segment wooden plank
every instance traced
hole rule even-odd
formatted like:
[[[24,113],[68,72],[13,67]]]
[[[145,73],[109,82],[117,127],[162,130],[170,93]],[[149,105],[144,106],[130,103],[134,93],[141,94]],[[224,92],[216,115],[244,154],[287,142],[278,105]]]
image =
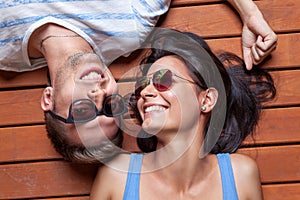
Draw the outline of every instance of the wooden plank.
[[[89,198],[90,200],[89,195],[85,195],[87,196],[72,197],[65,197],[51,198],[47,198],[47,200],[89,200]],[[44,198],[40,199],[39,198],[36,200],[42,200],[43,199],[44,200]]]
[[[298,183],[294,183],[296,184],[278,184],[264,185],[262,186],[263,190],[264,198],[266,200],[291,200],[300,199],[300,184]],[[87,200],[90,198],[87,196],[85,197],[77,197],[63,198],[65,197],[59,198],[52,198],[50,199],[46,198],[49,200]]]
[[[224,4],[214,4],[210,5],[207,5],[184,7],[173,8],[169,10],[168,14],[161,18],[159,22],[159,27],[177,29],[183,31],[188,31],[193,32],[200,35],[205,38],[212,38],[233,36],[237,36],[241,34],[241,30],[242,28],[240,19],[230,7]],[[217,15],[213,15],[210,13],[218,13]]]
[[[300,74],[300,70],[287,70],[285,71],[279,71],[273,72],[271,73],[273,77],[277,91],[277,94],[275,98],[275,99],[276,100],[266,104],[267,105],[273,106],[292,105],[299,105],[300,101],[300,89],[299,91],[300,85],[300,80],[299,78]]]
[[[50,141],[47,136],[45,128],[42,124],[38,126],[4,128],[0,129],[0,152],[6,152],[0,154],[0,162],[12,162],[34,160],[43,159],[47,159],[62,158],[54,149]]]
[[[10,91],[0,92],[0,126],[9,125],[20,124],[43,123],[44,121],[43,111],[40,107],[40,101],[43,89],[29,89],[31,90],[26,90]]]
[[[224,3],[224,0],[172,0],[171,3],[172,6],[181,6],[188,5],[199,4],[214,3]],[[256,1],[260,1],[258,0],[253,0]]]
[[[40,100],[43,89],[27,89],[29,90],[6,91],[0,92],[0,110],[1,114],[0,119],[0,126],[4,126],[18,124],[44,123],[43,111],[40,107]],[[272,72],[277,89],[278,93],[276,99],[270,103],[265,105],[272,106],[283,106],[300,105],[300,89],[299,91],[300,83],[300,70],[286,70],[284,71],[280,71]],[[120,87],[125,83],[119,83]]]
[[[300,199],[300,183],[293,183],[289,184],[283,184],[267,185],[263,185],[263,189],[264,197],[265,200],[293,200]]]
[[[53,159],[61,158],[61,156],[55,151],[47,137],[44,125],[40,125],[36,126],[0,128],[0,152],[6,152],[0,155],[0,162],[5,162],[38,160]],[[300,126],[294,126],[300,123],[300,107],[295,107],[293,108],[266,109],[263,113],[263,117],[259,123],[259,127],[254,137],[255,138],[249,137],[244,141],[244,146],[269,144],[292,144],[300,142]]]
[[[0,165],[0,189],[1,187],[0,199],[27,198],[39,198],[47,196],[51,197],[58,196],[83,195],[89,194],[93,179],[97,170],[97,165],[83,165],[73,164],[61,161],[57,161],[55,162],[29,163],[25,164]]]
[[[299,31],[300,29],[300,17],[299,19],[300,14],[299,9],[300,11],[300,1],[290,0],[284,0],[286,1],[278,0],[263,0],[265,1],[260,1],[256,2],[256,3],[260,9],[263,14],[265,18],[269,23],[272,28],[273,28],[275,32],[282,33]],[[290,22],[292,23],[287,23],[287,19]]]
[[[245,145],[254,144],[262,145],[265,144],[273,144],[296,143],[300,143],[300,107],[291,107],[287,108],[265,109],[263,110],[261,118],[258,124],[258,127],[253,137],[248,137],[244,142]]]
[[[247,154],[257,160],[261,173],[263,184],[264,199],[269,200],[285,199],[289,200],[300,199],[300,161],[299,157],[300,153],[300,125],[300,101],[299,81],[300,53],[300,1],[288,0],[284,1],[280,0],[266,1],[256,2],[271,25],[279,35],[279,43],[276,51],[272,53],[272,58],[263,63],[263,67],[267,69],[285,69],[279,71],[271,72],[278,87],[278,97],[269,106],[295,106],[283,108],[266,108],[259,125],[254,143],[258,145],[275,145],[266,147],[244,148],[248,145],[254,145],[250,137],[245,141],[244,146],[239,152]],[[52,147],[48,139],[43,125],[35,126],[13,127],[0,128],[0,151],[5,153],[0,154],[0,199],[31,198],[70,200],[88,199],[91,185],[96,172],[97,166],[93,165],[80,165],[72,164],[62,161],[47,161],[47,159],[61,158]],[[226,1],[220,0],[173,0],[170,13],[161,19],[162,26],[177,27],[197,33],[206,38],[213,50],[218,51],[224,49],[235,53],[241,56],[241,23],[236,14],[226,5]],[[0,126],[8,126],[28,124],[43,123],[43,113],[39,104],[42,89],[30,89],[13,91],[19,87],[43,87],[46,83],[46,69],[18,74],[4,73],[0,71],[0,89],[5,91],[0,91]],[[137,65],[137,61],[127,59],[138,58],[139,53],[125,59],[120,59],[110,67],[117,79],[123,76],[132,66]],[[9,163],[27,161],[24,163],[7,164]],[[42,162],[33,162],[33,160],[42,160]],[[214,16],[210,13],[219,13]]]
[[[52,145],[51,141],[48,139],[46,131],[44,125],[38,125],[36,126],[13,127],[5,128],[0,128],[0,152],[6,152],[1,154],[0,155],[0,163],[24,162],[41,160],[45,161],[51,159],[62,159],[62,156],[56,152]],[[130,151],[137,150],[136,143],[136,139],[127,134],[124,137],[124,141],[123,150]]]
[[[294,183],[296,184],[278,184],[264,185],[262,186],[263,190],[264,198],[266,200],[291,200],[300,199],[300,184],[298,183]],[[58,198],[49,198],[51,199],[46,198],[49,200],[87,200],[90,198],[87,196],[83,197],[70,197],[64,198],[66,197]]]
[[[299,105],[300,103],[300,81],[299,76],[300,78],[300,70],[282,70],[280,71],[274,71],[269,73],[272,75],[277,91],[277,94],[274,100],[270,102],[263,104],[266,106],[284,106]],[[129,83],[119,82],[119,86],[124,95],[127,88],[127,93],[132,92],[133,92],[133,88],[132,86],[128,87],[128,85],[133,85]]]
[[[295,68],[300,66],[300,60],[298,59],[300,56],[300,33],[293,34],[278,34],[279,42],[275,52],[272,53],[272,57],[263,63],[262,67],[268,69],[291,68]],[[36,86],[40,87],[47,85],[46,76],[46,69],[43,69],[35,71],[15,74],[11,76],[12,75],[7,75],[2,72],[0,74],[0,89],[17,87]],[[119,59],[109,67],[113,74],[118,81],[120,78],[134,67],[138,66],[141,59],[141,57],[145,54],[133,53],[130,57],[126,58],[121,58]],[[232,52],[242,57],[241,44],[241,38],[233,38],[211,39],[206,40],[211,47],[215,52],[227,51]]]
[[[224,4],[217,4],[219,5],[196,6],[190,7],[172,8],[166,17],[161,18],[161,27],[167,27],[178,28],[181,30],[194,32],[204,37],[214,37],[231,36],[229,37],[240,35],[241,31],[241,23],[239,19],[235,14],[230,7]],[[300,13],[298,12],[300,9],[300,2],[292,0],[280,1],[282,0],[275,0],[273,1],[258,1],[257,3],[274,30],[278,33],[294,32],[299,31],[300,23]],[[294,61],[299,57],[299,37],[290,39],[285,39],[279,38],[279,45],[277,49],[278,55],[271,59],[270,67],[282,66],[290,67],[290,62]],[[45,68],[40,71],[36,72],[42,74],[37,76],[31,72],[18,76],[15,80],[11,80],[14,75],[2,74],[5,72],[0,72],[0,88],[38,85],[45,85],[46,83]],[[192,0],[188,1],[182,0],[178,0],[174,2],[180,5],[181,3],[188,4],[208,2],[218,2],[220,1],[208,0]],[[120,77],[124,72],[128,71],[128,65],[127,68],[121,68],[118,77],[115,71],[116,78]],[[240,43],[237,45],[231,45],[237,48],[232,52],[240,52]],[[299,61],[291,63],[291,66],[299,66]],[[229,47],[232,41],[230,39],[227,44]],[[211,15],[211,13],[218,13],[218,15]],[[286,23],[287,19],[291,23]],[[279,46],[282,46],[286,48],[280,48]],[[196,21],[194,19],[202,19]],[[219,47],[224,46],[220,44]],[[3,77],[9,77],[8,79]]]
[[[225,1],[219,0],[172,0],[171,2],[171,6],[178,6],[189,5],[198,4],[213,3],[220,3]]]
[[[262,63],[262,67],[268,69],[291,68],[296,68],[300,66],[300,60],[298,59],[300,56],[300,33],[293,34],[278,34],[278,45],[276,49],[272,54],[272,56],[267,59]],[[241,57],[242,57],[241,38],[224,38],[220,39],[207,40],[208,44],[209,44],[213,51],[217,53],[226,51],[234,53]]]
[[[300,167],[300,145],[288,145],[284,146],[272,146],[268,147],[248,148],[242,148],[238,150],[239,153],[246,154],[255,159],[258,164],[260,171],[261,175],[261,179],[263,183],[291,182],[300,181],[300,175],[299,171]]]
[[[97,165],[84,165],[72,164],[62,161],[54,161],[50,162],[27,163],[15,164],[0,165],[0,184],[1,192],[0,197],[1,199],[22,198],[35,198],[51,196],[69,196],[84,195],[89,193],[91,185],[97,169]],[[258,163],[260,170],[263,183],[291,182],[300,181],[300,176],[299,172],[300,164],[299,156],[300,150],[300,145],[291,145],[289,146],[254,148],[241,149],[239,152],[249,155],[255,159]]]
[[[241,34],[242,26],[238,16],[228,5],[222,4],[214,4],[210,5],[172,8],[165,17],[161,18],[161,22],[159,25],[162,27],[169,27],[185,31],[192,31],[204,37],[221,37],[236,36]],[[283,1],[281,0],[275,0],[271,1],[260,1],[256,3],[275,32],[294,32],[300,30],[300,1],[288,0]],[[286,23],[287,18],[292,23]],[[211,13],[217,13],[215,15]]]
[[[279,41],[278,45],[276,49],[269,58],[262,63],[261,67],[268,69],[293,68],[298,68],[300,65],[300,60],[298,59],[300,56],[300,33],[296,33],[294,34],[284,34],[278,35]],[[109,67],[113,74],[118,81],[125,74],[133,68],[139,66],[140,61],[144,54],[145,53],[135,53],[127,58],[123,58],[116,60],[116,62],[109,66]],[[241,57],[242,57],[241,42],[241,38],[224,38],[220,39],[210,39],[206,40],[211,47],[213,51],[217,53],[226,51],[234,53]]]
[[[0,69],[0,89],[3,88],[23,87],[38,86],[45,86],[47,82],[47,78],[46,73],[47,75],[47,69],[45,68],[41,69],[36,70],[20,73],[15,72],[11,72],[1,71]]]

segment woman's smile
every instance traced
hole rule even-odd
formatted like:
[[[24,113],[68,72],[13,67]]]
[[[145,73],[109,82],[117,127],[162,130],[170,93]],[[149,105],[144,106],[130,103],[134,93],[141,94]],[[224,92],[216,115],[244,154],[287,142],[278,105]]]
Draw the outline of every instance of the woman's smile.
[[[151,105],[153,106],[144,107],[144,111],[145,113],[156,112],[162,112],[166,110],[167,109],[163,106],[159,105]]]

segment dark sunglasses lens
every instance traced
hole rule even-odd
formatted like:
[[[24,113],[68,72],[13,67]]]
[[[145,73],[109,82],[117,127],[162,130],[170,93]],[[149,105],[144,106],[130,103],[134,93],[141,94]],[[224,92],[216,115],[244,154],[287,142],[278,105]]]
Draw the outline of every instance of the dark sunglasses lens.
[[[125,113],[126,111],[126,107],[125,103],[123,99],[120,95],[110,95],[112,96],[107,96],[105,99],[103,109],[105,115],[110,117],[113,116],[118,116]]]
[[[172,72],[169,70],[162,70],[155,72],[155,74],[153,76],[153,84],[157,90],[161,92],[166,91],[169,89],[172,84]]]
[[[93,102],[88,100],[79,100],[74,102],[73,103],[71,109],[71,118],[72,118],[74,122],[82,122],[90,120],[96,117],[96,113],[95,110],[96,110],[95,106]]]
[[[135,97],[138,98],[142,95],[140,94],[143,89],[146,88],[147,84],[148,86],[148,79],[145,77],[138,79],[135,85]]]

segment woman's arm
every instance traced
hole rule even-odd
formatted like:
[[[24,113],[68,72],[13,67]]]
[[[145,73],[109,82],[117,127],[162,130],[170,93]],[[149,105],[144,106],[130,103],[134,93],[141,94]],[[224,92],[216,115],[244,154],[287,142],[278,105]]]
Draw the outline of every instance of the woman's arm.
[[[242,39],[243,56],[248,70],[252,69],[252,64],[258,64],[263,61],[263,59],[269,55],[276,47],[278,38],[274,32],[265,20],[261,12],[256,5],[252,0],[228,0],[229,3],[238,11],[243,22]]]

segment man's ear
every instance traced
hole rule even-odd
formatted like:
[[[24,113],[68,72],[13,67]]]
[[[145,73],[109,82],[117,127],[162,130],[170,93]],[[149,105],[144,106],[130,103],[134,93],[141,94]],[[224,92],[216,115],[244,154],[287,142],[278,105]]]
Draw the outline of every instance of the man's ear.
[[[218,99],[218,91],[214,88],[210,87],[212,88],[208,88],[205,92],[204,90],[204,95],[202,92],[202,97],[200,103],[200,108],[201,112],[206,113],[211,112],[215,105]]]
[[[41,109],[42,107],[43,111],[46,111],[53,110],[54,104],[53,93],[53,89],[52,87],[48,87],[44,89],[41,100]]]

